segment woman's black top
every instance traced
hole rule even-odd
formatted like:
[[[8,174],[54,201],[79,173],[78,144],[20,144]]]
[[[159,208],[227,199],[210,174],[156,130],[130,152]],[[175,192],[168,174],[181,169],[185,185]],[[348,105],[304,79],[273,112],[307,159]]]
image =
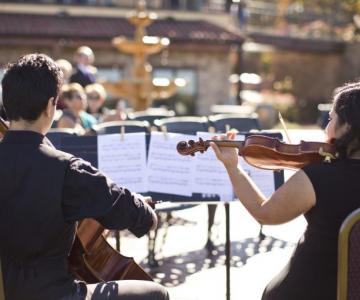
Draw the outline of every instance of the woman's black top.
[[[308,224],[307,228],[299,242],[288,264],[267,286],[263,295],[263,300],[336,300],[337,278],[337,246],[339,230],[343,221],[349,214],[360,206],[360,160],[352,159],[346,159],[331,163],[321,163],[308,165],[302,169],[311,181],[316,195],[316,204],[304,215]]]
[[[0,144],[0,255],[4,277],[6,300],[33,300],[58,299],[70,294],[78,287],[68,267],[67,258],[73,244],[77,221],[86,218],[93,218],[109,229],[128,229],[138,236],[144,235],[152,225],[152,210],[128,190],[117,185],[87,162],[71,155],[57,150],[44,143],[44,135],[29,131],[8,131]]]

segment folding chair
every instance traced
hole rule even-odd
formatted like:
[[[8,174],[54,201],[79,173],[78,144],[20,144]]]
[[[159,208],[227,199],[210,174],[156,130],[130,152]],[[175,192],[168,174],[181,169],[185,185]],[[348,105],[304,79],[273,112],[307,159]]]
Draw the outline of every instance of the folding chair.
[[[144,111],[139,111],[131,113],[130,112],[128,116],[130,120],[147,121],[152,125],[153,125],[155,120],[164,118],[173,117],[175,116],[175,112],[171,110],[152,108],[151,108]]]
[[[199,131],[207,132],[209,127],[208,123],[208,119],[205,117],[185,116],[180,117],[175,117],[165,118],[159,119],[154,121],[154,125],[160,130],[165,126],[167,131],[174,133],[191,134],[195,134]]]
[[[61,143],[61,139],[65,137],[67,137],[76,136],[77,134],[75,130],[70,128],[51,128],[47,134],[46,135],[46,136],[51,142],[55,147],[59,147]]]
[[[359,254],[360,250],[360,209],[357,209],[348,216],[343,222],[339,232],[338,247],[338,263],[337,286],[337,300],[355,300],[359,299],[360,291],[360,258]]]
[[[94,125],[92,129],[96,132],[95,133],[99,135],[102,134],[106,134],[121,133],[121,128],[124,128],[125,132],[128,133],[142,132],[149,133],[150,131],[150,126],[149,122],[145,121],[125,120],[127,121],[118,121],[106,122]]]
[[[246,132],[252,130],[259,130],[261,129],[259,121],[255,113],[249,116],[245,116],[242,114],[219,114],[215,115],[209,116],[209,121],[211,126],[214,126],[216,131],[222,132],[226,132],[226,127],[229,126],[232,128],[236,129],[241,132]]]

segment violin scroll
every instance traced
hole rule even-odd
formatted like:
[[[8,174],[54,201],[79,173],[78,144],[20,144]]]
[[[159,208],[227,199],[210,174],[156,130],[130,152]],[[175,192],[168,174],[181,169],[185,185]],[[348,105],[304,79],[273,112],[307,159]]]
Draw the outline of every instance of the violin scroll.
[[[196,152],[200,152],[202,153],[206,151],[209,147],[209,145],[201,138],[199,138],[199,141],[189,140],[188,142],[184,141],[179,142],[177,146],[177,150],[179,154],[184,155],[189,155],[194,156]]]

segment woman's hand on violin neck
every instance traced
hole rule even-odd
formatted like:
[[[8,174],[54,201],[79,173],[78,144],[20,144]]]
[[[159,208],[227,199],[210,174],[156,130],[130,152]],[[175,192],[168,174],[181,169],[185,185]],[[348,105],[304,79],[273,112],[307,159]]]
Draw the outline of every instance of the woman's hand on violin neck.
[[[238,150],[237,148],[229,147],[218,147],[216,143],[211,142],[210,145],[211,147],[214,151],[217,158],[218,159],[222,162],[227,169],[236,168],[237,168],[238,162]],[[215,141],[220,140],[234,140],[236,136],[235,132],[228,131],[226,135],[216,136],[211,139]]]

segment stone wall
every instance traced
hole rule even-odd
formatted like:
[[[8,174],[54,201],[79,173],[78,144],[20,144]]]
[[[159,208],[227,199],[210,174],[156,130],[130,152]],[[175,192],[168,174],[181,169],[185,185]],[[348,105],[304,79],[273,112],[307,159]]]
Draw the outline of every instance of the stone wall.
[[[173,47],[167,51],[166,65],[161,54],[150,56],[149,62],[155,67],[182,68],[190,68],[195,70],[197,74],[198,93],[196,99],[196,114],[202,115],[206,115],[210,114],[210,107],[214,104],[228,104],[230,85],[228,79],[232,69],[227,48],[202,50],[202,46],[189,48],[191,49]],[[34,52],[39,52],[47,54],[51,56],[55,59],[64,58],[72,62],[75,47],[54,48],[48,47],[17,47],[0,47],[0,64],[5,65],[8,61],[13,61],[23,54]],[[125,70],[125,76],[129,74],[129,69],[132,63],[131,57],[120,53],[114,48],[95,47],[91,46],[95,54],[95,65],[101,67],[118,67]]]
[[[299,53],[293,52],[279,51],[273,54],[273,65],[272,70],[276,75],[277,79],[282,79],[286,76],[290,76],[293,80],[293,92],[297,97],[299,99],[303,99],[307,101],[322,102],[329,100],[333,90],[340,83],[339,72],[341,68],[341,56],[337,54]]]
[[[210,114],[210,107],[214,104],[228,104],[230,86],[228,78],[231,73],[232,66],[229,60],[228,52],[224,51],[220,52],[210,51],[190,51],[173,49],[169,51],[167,67],[182,68],[191,68],[197,71],[198,94],[196,101],[196,113],[200,115],[206,115]],[[156,56],[151,61],[154,66],[161,66],[160,56]]]
[[[277,49],[273,51],[262,53],[244,53],[245,71],[263,74],[265,70],[271,79],[270,83],[283,80],[287,76],[291,77],[293,86],[291,91],[297,100],[295,110],[291,110],[291,119],[300,122],[315,122],[318,115],[317,104],[331,102],[333,92],[335,88],[342,85],[346,82],[353,81],[360,78],[360,42],[356,43],[347,43],[342,52],[325,52],[327,53],[293,51]],[[267,82],[266,88],[273,87]]]
[[[349,43],[346,48],[346,50],[342,58],[342,66],[340,76],[342,82],[352,81],[357,79],[360,80],[360,41],[357,42]]]
[[[293,92],[298,99],[303,99],[307,101],[321,102],[330,101],[333,89],[345,82],[354,80],[360,76],[360,43],[348,43],[342,53],[324,53],[304,52],[286,51],[277,49],[275,51],[264,54],[245,54],[245,68],[250,71],[262,73],[264,67],[261,63],[262,55],[266,55],[268,62],[268,72],[273,74],[275,80],[282,80],[286,76],[290,76],[293,80]]]

